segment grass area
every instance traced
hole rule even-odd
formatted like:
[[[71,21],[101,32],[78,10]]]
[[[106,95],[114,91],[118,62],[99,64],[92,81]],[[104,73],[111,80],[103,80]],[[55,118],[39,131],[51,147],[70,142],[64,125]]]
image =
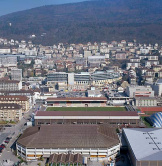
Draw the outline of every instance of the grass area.
[[[143,122],[146,126],[148,128],[152,128],[152,126],[145,120],[145,116],[141,116]]]
[[[8,124],[8,121],[0,121],[0,124]]]
[[[46,111],[126,111],[125,107],[48,107]]]

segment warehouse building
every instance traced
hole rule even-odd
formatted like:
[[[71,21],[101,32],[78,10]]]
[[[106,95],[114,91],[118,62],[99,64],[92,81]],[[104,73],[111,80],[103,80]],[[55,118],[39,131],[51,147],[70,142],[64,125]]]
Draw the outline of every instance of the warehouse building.
[[[140,118],[137,113],[138,112],[124,111],[38,111],[35,116],[34,118],[35,120],[35,125],[58,124],[102,124],[104,123],[113,125],[124,124],[138,125],[140,120]]]
[[[24,132],[19,138],[16,145],[17,149],[17,155],[28,161],[31,160],[38,159],[41,157],[49,158],[53,154],[66,154],[70,153],[75,155],[76,154],[82,154],[82,156],[103,158],[107,158],[114,157],[118,151],[120,146],[119,145],[119,141],[118,137],[114,128],[109,127],[106,125],[60,125],[47,125],[39,127],[38,126],[27,128]]]
[[[148,128],[124,128],[122,134],[122,146],[127,147],[130,160],[131,160],[131,164],[134,166],[161,166],[162,164],[162,129]]]
[[[133,98],[134,97],[154,97],[154,92],[150,86],[145,86],[147,87],[143,86],[127,86],[126,91],[126,93],[129,97]]]

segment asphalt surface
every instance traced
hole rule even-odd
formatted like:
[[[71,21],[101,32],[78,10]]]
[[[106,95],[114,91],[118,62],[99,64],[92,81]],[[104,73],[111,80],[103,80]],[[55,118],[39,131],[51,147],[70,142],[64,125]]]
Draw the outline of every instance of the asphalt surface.
[[[5,149],[3,151],[0,157],[0,166],[2,165],[4,164],[2,164],[4,160],[10,160],[15,162],[19,161],[17,157],[15,156],[13,152],[16,147],[15,146],[15,142],[20,134],[28,127],[23,125],[28,121],[28,120],[33,111],[33,109],[31,109],[26,113],[25,112],[24,116],[19,123],[11,127],[8,127],[1,133],[0,138],[1,144],[4,141],[7,136],[13,137],[12,138],[8,144],[7,144]]]
[[[1,145],[6,138],[7,137],[9,136],[9,133],[4,133],[0,132],[0,143]]]

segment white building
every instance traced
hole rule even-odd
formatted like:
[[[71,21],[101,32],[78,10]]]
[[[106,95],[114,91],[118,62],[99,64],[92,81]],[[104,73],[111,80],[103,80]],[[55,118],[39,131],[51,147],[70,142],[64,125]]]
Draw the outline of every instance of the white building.
[[[119,149],[119,142],[118,137],[114,129],[104,125],[45,125],[40,127],[34,126],[36,127],[31,127],[25,130],[23,135],[19,138],[16,145],[17,149],[17,155],[28,161],[31,160],[38,159],[41,157],[48,157],[52,154],[56,153],[57,154],[66,154],[70,151],[73,155],[74,154],[78,153],[91,158],[97,157],[100,158],[107,158],[114,157]]]
[[[126,93],[129,97],[133,98],[134,97],[154,97],[154,92],[150,86],[144,87],[146,86],[128,86],[126,89]]]

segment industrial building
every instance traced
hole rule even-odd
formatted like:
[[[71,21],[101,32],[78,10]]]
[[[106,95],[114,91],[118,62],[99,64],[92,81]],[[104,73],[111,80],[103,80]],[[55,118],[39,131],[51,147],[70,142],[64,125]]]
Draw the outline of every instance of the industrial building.
[[[157,106],[157,99],[154,97],[136,97],[135,100],[135,106]]]
[[[154,97],[154,92],[150,86],[145,86],[147,87],[143,86],[128,86],[126,89],[126,93],[129,97],[133,98],[134,97]]]
[[[34,117],[35,123],[35,125],[47,125],[52,124],[50,125],[57,124],[102,124],[104,123],[112,125],[126,124],[137,125],[139,124],[140,118],[137,112],[125,111],[77,111],[77,109],[76,107],[76,111],[38,111]]]
[[[38,159],[41,157],[51,158],[49,157],[53,154],[66,154],[70,153],[75,155],[76,154],[82,154],[82,156],[104,158],[109,158],[113,156],[118,152],[119,148],[119,140],[115,130],[115,128],[108,127],[107,125],[60,125],[56,125],[47,125],[39,127],[38,126],[27,128],[24,132],[19,138],[16,145],[17,149],[17,155],[28,161],[31,160]]]
[[[122,134],[122,146],[126,148],[127,146],[128,150],[128,154],[131,161],[131,165],[136,166],[161,166],[162,164],[162,139],[161,134],[162,136],[162,130],[161,128],[157,129],[153,128],[124,128]]]
[[[86,72],[76,73],[57,72],[51,73],[47,75],[47,85],[55,87],[55,89],[59,89],[59,90],[63,89],[67,89],[73,87],[86,86],[86,87],[91,85],[96,86],[102,87],[105,84],[111,83],[120,79],[121,79],[120,73],[113,70],[108,70],[106,71],[97,71],[93,73]]]
[[[106,106],[107,98],[105,97],[72,97],[74,98],[71,97],[67,98],[47,98],[46,102],[47,106],[62,107],[104,107]]]

